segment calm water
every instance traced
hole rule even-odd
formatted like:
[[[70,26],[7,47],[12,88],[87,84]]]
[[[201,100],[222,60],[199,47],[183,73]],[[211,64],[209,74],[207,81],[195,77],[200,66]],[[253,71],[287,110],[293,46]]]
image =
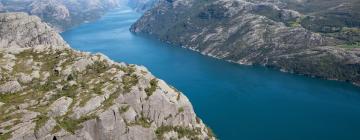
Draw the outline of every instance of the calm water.
[[[62,34],[66,41],[73,47],[79,50],[104,53],[114,60],[146,66],[155,75],[184,92],[191,101],[197,114],[211,127],[220,139],[225,140],[349,140],[360,140],[360,89],[345,83],[315,79],[283,73],[262,67],[244,66],[233,64],[203,56],[191,51],[177,47],[170,46],[155,40],[131,34],[128,30],[130,26],[140,15],[126,8],[120,8],[110,12],[99,21],[80,26]]]

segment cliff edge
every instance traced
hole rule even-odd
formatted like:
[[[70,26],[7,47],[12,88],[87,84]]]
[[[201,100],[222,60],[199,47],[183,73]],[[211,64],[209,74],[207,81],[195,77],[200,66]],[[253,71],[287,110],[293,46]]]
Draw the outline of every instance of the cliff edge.
[[[17,140],[21,139],[34,140],[61,139],[68,140],[85,139],[94,140],[119,139],[215,139],[211,132],[196,115],[190,102],[183,94],[151,74],[145,67],[114,62],[101,54],[92,54],[73,50],[66,44],[58,34],[47,25],[41,22],[39,18],[22,13],[1,13],[0,18],[0,39],[1,43],[0,50],[0,139],[10,139]]]

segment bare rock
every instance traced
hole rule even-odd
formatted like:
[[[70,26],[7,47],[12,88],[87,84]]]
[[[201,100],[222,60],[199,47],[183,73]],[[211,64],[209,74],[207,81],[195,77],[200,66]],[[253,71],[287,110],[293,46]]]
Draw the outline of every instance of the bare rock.
[[[1,94],[8,93],[13,93],[18,92],[22,90],[22,86],[20,85],[18,81],[11,81],[9,82],[8,82],[2,85],[0,85],[0,92]]]
[[[57,100],[50,106],[50,110],[48,114],[49,116],[54,117],[65,115],[68,110],[69,107],[73,101],[73,99],[68,97],[62,97]]]

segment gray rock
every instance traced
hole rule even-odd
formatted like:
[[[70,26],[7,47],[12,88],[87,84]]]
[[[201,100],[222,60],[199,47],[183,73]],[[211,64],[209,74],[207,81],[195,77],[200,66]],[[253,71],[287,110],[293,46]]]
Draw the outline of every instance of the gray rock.
[[[19,76],[18,81],[24,84],[30,83],[32,80],[34,78],[29,75],[22,73],[20,73]]]
[[[2,85],[0,85],[0,93],[2,94],[9,93],[13,93],[18,92],[22,90],[22,86],[20,85],[18,81],[10,81]]]
[[[88,59],[81,59],[77,61],[73,64],[73,69],[76,71],[80,72],[84,71],[87,67],[89,65],[93,64],[93,61],[92,61]]]
[[[68,97],[62,97],[57,100],[50,106],[50,110],[49,111],[48,116],[55,117],[61,116],[66,114],[68,110],[69,107],[73,101],[73,99]]]

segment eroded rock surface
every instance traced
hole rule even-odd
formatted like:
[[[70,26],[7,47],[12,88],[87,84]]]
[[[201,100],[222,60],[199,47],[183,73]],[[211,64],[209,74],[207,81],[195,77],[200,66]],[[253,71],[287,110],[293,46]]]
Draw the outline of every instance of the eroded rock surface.
[[[7,35],[1,34],[0,40],[12,39],[12,43],[8,43],[0,48],[0,139],[27,140],[33,139],[46,140],[58,139],[69,140],[85,139],[89,140],[130,139],[215,139],[211,132],[196,115],[190,102],[184,95],[161,80],[153,76],[145,67],[114,62],[101,54],[91,54],[72,50],[49,28],[36,18],[19,13],[0,14],[0,19],[12,19],[10,20],[1,20],[0,30]],[[45,32],[40,36],[35,36],[30,40],[25,39],[33,34],[39,34],[39,30]],[[9,28],[16,25],[18,28]],[[29,29],[38,27],[40,29]]]

